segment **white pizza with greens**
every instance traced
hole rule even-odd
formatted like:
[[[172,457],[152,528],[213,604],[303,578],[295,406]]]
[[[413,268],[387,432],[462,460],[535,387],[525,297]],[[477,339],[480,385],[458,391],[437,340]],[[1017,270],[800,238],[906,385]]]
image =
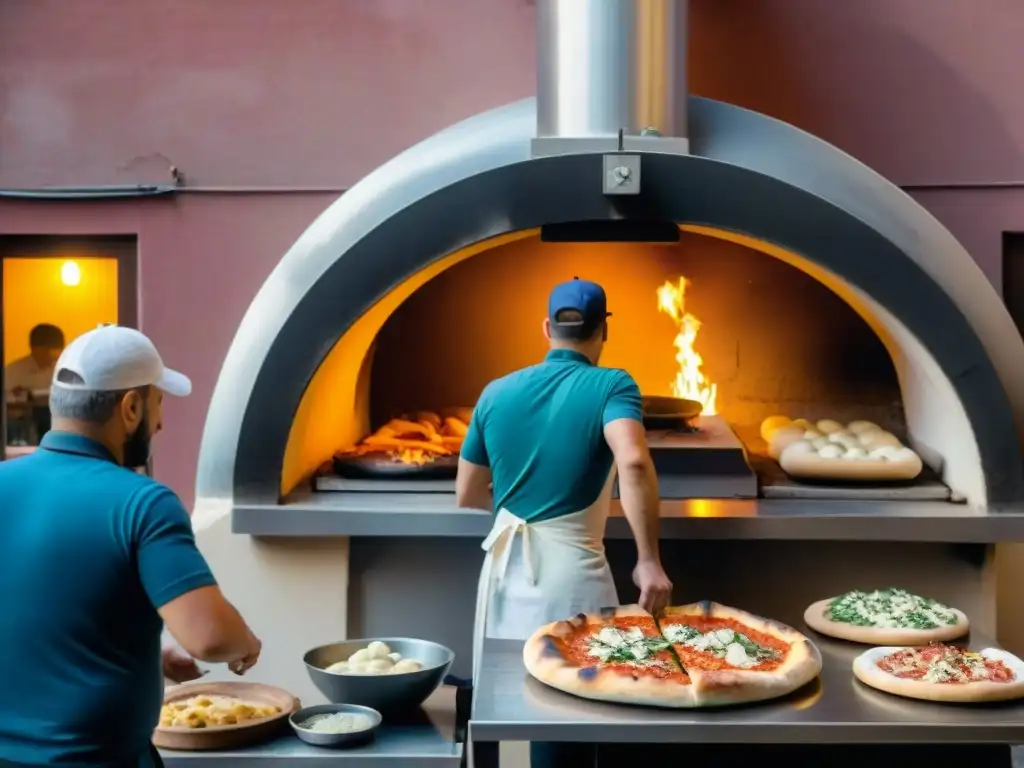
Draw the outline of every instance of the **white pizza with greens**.
[[[856,590],[812,604],[805,612],[805,621],[808,626],[821,634],[850,641],[874,645],[891,644],[919,645],[949,640],[967,635],[970,625],[965,614],[936,600],[918,595],[899,588],[888,588],[865,592]]]
[[[1004,650],[991,648],[975,651],[943,643],[932,643],[922,647],[882,647],[869,649],[854,660],[853,669],[855,677],[866,685],[896,695],[923,700],[965,703],[1003,701],[1024,697],[1024,664],[1020,659]]]

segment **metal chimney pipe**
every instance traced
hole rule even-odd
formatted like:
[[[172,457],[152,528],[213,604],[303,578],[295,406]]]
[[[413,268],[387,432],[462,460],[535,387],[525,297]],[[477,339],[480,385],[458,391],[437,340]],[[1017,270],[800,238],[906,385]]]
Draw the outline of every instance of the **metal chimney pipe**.
[[[598,150],[608,148],[610,139],[618,140],[620,130],[627,137],[660,135],[684,140],[672,143],[686,151],[686,0],[537,0],[537,145],[549,140],[566,140]]]

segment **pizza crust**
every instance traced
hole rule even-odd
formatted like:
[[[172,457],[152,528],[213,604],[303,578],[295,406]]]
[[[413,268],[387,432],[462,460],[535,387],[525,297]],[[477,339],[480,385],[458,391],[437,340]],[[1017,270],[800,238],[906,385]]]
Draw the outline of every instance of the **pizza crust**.
[[[909,646],[926,645],[932,642],[943,642],[966,636],[970,627],[968,617],[961,611],[951,608],[957,619],[956,624],[934,629],[923,629],[888,627],[867,627],[833,621],[825,615],[831,602],[838,598],[828,598],[814,603],[805,610],[804,620],[808,627],[826,636],[858,643],[873,645],[896,645]]]
[[[568,665],[552,639],[572,636],[583,625],[611,620],[617,617],[643,617],[653,619],[648,612],[635,605],[606,609],[599,615],[589,616],[581,614],[569,619],[541,626],[524,644],[523,655],[524,664],[528,672],[539,681],[559,690],[584,698],[612,702],[676,708],[694,707],[691,685],[640,675],[635,678],[612,670],[595,667],[580,668]]]
[[[979,652],[985,657],[1003,662],[1014,674],[1016,679],[1012,682],[998,683],[984,681],[958,684],[946,683],[933,683],[899,678],[886,672],[877,666],[878,660],[905,648],[893,646],[868,649],[853,661],[853,671],[856,678],[868,686],[898,696],[929,701],[967,703],[1005,701],[1024,697],[1024,662],[1009,652],[999,649],[985,649]]]
[[[784,696],[800,688],[818,676],[822,667],[821,655],[816,646],[801,633],[787,625],[734,608],[709,601],[689,605],[668,607],[659,621],[662,625],[684,619],[689,616],[733,619],[754,630],[777,638],[790,645],[790,650],[782,664],[772,671],[760,671],[733,669],[714,671],[687,669],[692,684],[695,706],[717,706],[755,702]]]

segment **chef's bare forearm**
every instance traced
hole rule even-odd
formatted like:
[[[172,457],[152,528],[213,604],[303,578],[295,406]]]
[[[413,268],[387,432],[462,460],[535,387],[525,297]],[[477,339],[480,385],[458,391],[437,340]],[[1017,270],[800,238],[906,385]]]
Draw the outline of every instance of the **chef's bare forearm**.
[[[624,514],[635,538],[638,552],[638,560],[660,561],[659,543],[660,505],[657,475],[649,455],[619,467],[619,495]]]
[[[185,651],[198,660],[214,663],[226,663],[245,658],[249,653],[253,644],[251,631],[237,610],[223,596],[218,587],[210,586],[190,591],[160,608],[160,613],[169,632]]]
[[[468,508],[489,511],[493,510],[493,496],[491,488],[491,470],[487,467],[472,463],[460,457],[456,480],[456,506],[460,508]]]

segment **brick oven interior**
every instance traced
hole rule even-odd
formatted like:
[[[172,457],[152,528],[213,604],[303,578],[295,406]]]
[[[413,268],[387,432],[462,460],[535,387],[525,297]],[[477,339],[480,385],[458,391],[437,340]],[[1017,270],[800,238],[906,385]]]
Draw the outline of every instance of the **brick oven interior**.
[[[897,497],[984,503],[984,484],[968,425],[950,387],[929,367],[926,353],[878,321],[883,313],[850,291],[826,273],[802,268],[759,241],[730,239],[685,229],[675,243],[597,242],[544,242],[538,232],[523,232],[452,255],[413,277],[370,311],[332,347],[307,390],[292,428],[281,487],[282,496],[304,487],[311,474],[331,476],[330,456],[401,414],[472,406],[487,382],[542,359],[546,346],[540,327],[550,286],[578,274],[607,287],[613,314],[602,364],[629,370],[645,395],[668,395],[678,367],[674,342],[679,326],[658,307],[658,288],[686,279],[685,310],[700,323],[695,345],[707,381],[716,387],[715,412],[738,437],[758,491],[734,494],[727,488],[709,496],[800,497],[801,485],[790,480],[768,456],[758,428],[766,417],[781,413],[794,418],[874,421],[915,448],[925,460],[926,469],[912,485],[894,486]],[[855,498],[864,491],[837,484],[811,492],[813,498]],[[684,493],[664,492],[663,499],[710,495],[689,487]],[[397,478],[370,490],[406,491]],[[318,480],[318,490],[343,490],[342,486]],[[905,405],[908,394],[917,420],[908,422]],[[451,491],[451,480],[432,489]],[[935,414],[949,415],[940,425]]]
[[[376,339],[370,377],[370,426],[374,429],[399,414],[456,405],[472,405],[488,381],[541,360],[547,348],[539,326],[546,313],[546,295],[551,286],[576,274],[603,284],[608,292],[612,317],[602,365],[629,370],[645,395],[668,395],[677,367],[673,343],[677,325],[658,308],[657,288],[687,279],[686,310],[702,323],[694,346],[703,359],[703,372],[717,388],[716,408],[755,455],[765,451],[757,429],[763,418],[780,413],[812,419],[870,420],[903,437],[906,432],[898,379],[890,356],[873,330],[843,300],[814,278],[783,262],[736,243],[684,231],[680,243],[548,243],[532,237],[508,243],[451,267],[414,292],[386,321]]]

